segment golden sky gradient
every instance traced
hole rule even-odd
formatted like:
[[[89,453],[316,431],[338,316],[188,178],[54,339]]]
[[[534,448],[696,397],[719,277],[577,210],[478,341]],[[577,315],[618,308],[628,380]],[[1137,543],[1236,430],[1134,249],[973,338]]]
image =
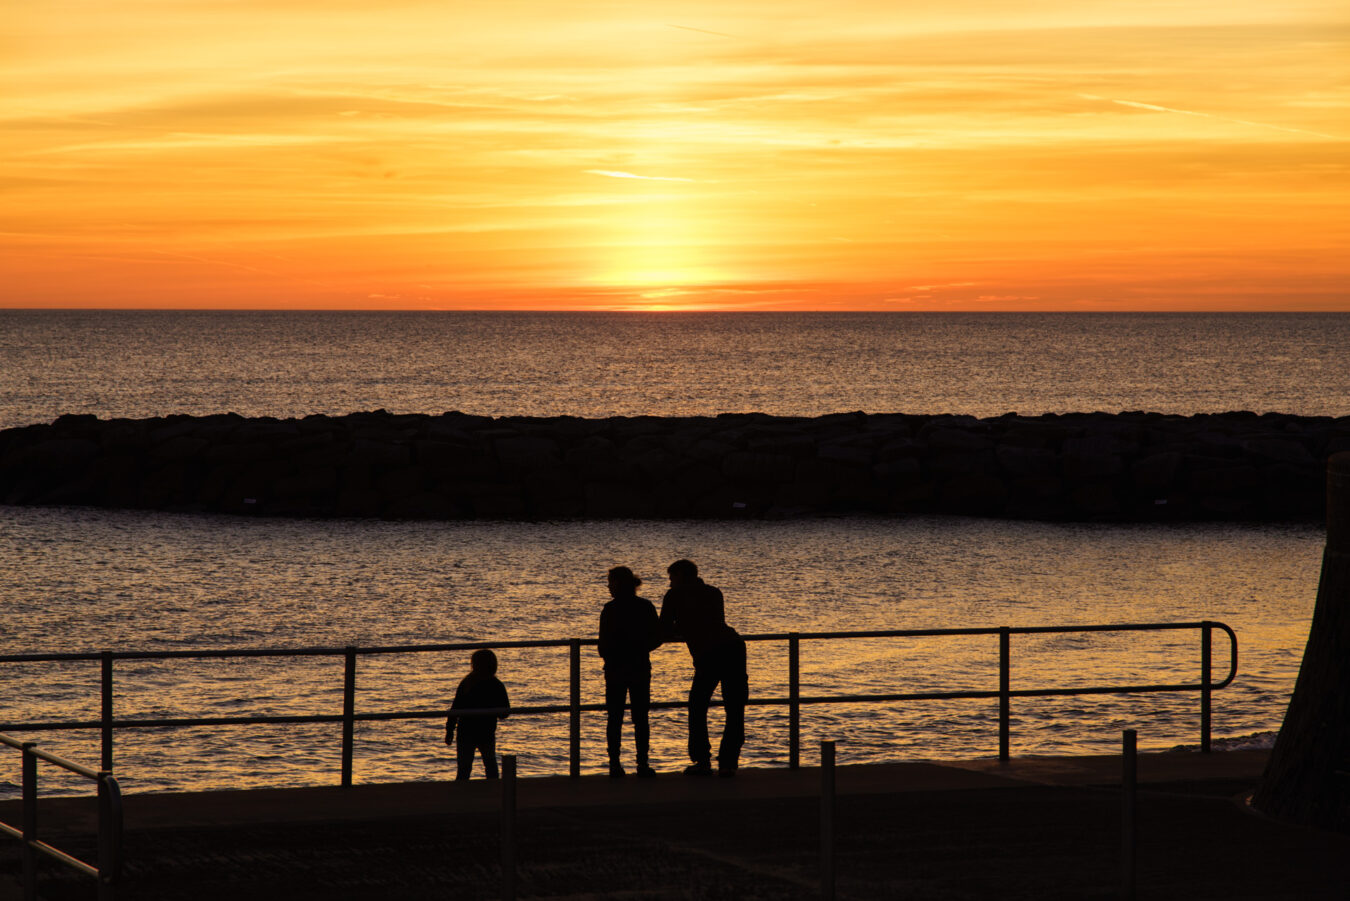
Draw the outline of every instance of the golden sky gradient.
[[[1350,310],[1350,7],[1342,0],[960,0],[908,4],[885,0],[684,0],[680,3],[583,0],[328,0],[43,0],[9,4],[1,26],[0,307],[1050,310]]]

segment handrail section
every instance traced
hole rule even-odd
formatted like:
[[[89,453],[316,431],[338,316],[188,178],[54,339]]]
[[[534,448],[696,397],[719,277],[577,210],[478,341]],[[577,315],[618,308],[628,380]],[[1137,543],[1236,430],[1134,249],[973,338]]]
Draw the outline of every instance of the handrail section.
[[[967,699],[999,700],[999,759],[1010,757],[1011,703],[1013,698],[1197,691],[1201,697],[1201,752],[1211,752],[1212,692],[1230,686],[1237,674],[1238,644],[1236,633],[1221,621],[1163,623],[766,633],[743,636],[747,642],[788,642],[788,697],[752,698],[747,706],[787,706],[789,710],[789,767],[800,767],[800,709],[802,705]],[[604,711],[603,703],[580,703],[581,647],[597,645],[596,639],[575,638],[490,642],[470,642],[360,647],[225,649],[0,655],[0,663],[95,660],[101,663],[101,716],[96,720],[0,724],[0,731],[100,729],[102,740],[102,765],[105,772],[113,769],[113,737],[115,729],[315,723],[342,723],[342,786],[352,784],[354,723],[358,722],[444,718],[446,710],[356,711],[356,659],[368,655],[460,651],[483,649],[567,647],[569,651],[569,703],[512,707],[513,716],[569,713],[569,774],[580,776],[580,713]],[[273,657],[338,656],[344,658],[343,707],[341,714],[305,714],[158,718],[115,718],[113,714],[113,661],[140,660]],[[893,637],[918,638],[955,636],[999,636],[999,685],[998,689],[899,693],[803,696],[800,690],[800,645],[805,641]],[[1184,630],[1201,632],[1201,668],[1199,682],[1062,688],[1015,689],[1011,687],[1012,635]],[[1228,674],[1217,683],[1212,679],[1213,631],[1218,628],[1229,640]],[[686,702],[653,702],[652,709],[684,708]],[[499,713],[494,710],[462,710],[452,716]]]
[[[109,770],[94,770],[37,748],[35,742],[19,740],[0,731],[0,743],[22,752],[22,823],[17,826],[0,821],[0,833],[23,841],[23,901],[37,901],[37,862],[39,853],[96,879],[99,901],[113,901],[122,870],[122,838],[123,818],[121,792],[117,780]],[[39,759],[97,783],[99,816],[97,866],[90,864],[39,839],[37,809],[38,792],[37,763]]]

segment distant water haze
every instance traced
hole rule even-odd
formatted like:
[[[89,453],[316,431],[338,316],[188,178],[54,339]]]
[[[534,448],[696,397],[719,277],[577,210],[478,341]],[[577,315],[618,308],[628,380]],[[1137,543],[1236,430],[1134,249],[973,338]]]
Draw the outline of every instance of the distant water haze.
[[[610,565],[626,564],[647,580],[639,592],[660,604],[668,562],[689,555],[726,594],[729,620],[744,633],[1222,620],[1237,630],[1242,644],[1238,681],[1215,696],[1214,735],[1237,738],[1277,728],[1293,686],[1315,595],[1322,534],[1312,527],[1201,525],[1182,527],[1075,526],[946,518],[737,522],[457,523],[271,520],[90,510],[0,507],[0,653],[329,646],[594,637]],[[117,738],[119,774],[131,791],[335,783],[338,779],[340,726],[331,724],[122,731]],[[341,712],[341,658],[118,662],[117,716],[212,716]],[[802,642],[802,692],[808,695],[997,689],[997,637]],[[803,707],[804,759],[822,739],[837,739],[844,762],[992,756],[997,753],[997,703],[990,700]],[[1164,748],[1199,740],[1199,697],[1191,693],[1013,701],[1014,754],[1110,753],[1124,728],[1137,728],[1143,748]],[[1014,636],[1013,688],[1196,682],[1201,668],[1198,631],[1143,634]],[[97,718],[98,663],[1,664],[0,721]],[[468,664],[467,652],[360,658],[357,711],[445,708]],[[452,771],[439,719],[357,726],[357,781],[443,779]],[[500,674],[517,704],[566,704],[568,664],[566,648],[502,650]],[[524,774],[567,772],[567,720],[556,716],[510,718],[499,733],[502,752],[519,754]],[[751,708],[746,766],[785,766],[788,758],[786,707]],[[786,697],[787,663],[784,643],[750,644],[751,697]],[[685,764],[682,711],[654,713],[654,762],[669,773]],[[656,699],[683,700],[692,667],[679,644],[654,653]],[[43,746],[87,762],[98,761],[97,733],[36,733]],[[583,771],[601,772],[604,764],[603,714],[583,718]],[[602,700],[601,663],[593,648],[584,648],[582,701]],[[1226,642],[1217,637],[1215,678],[1227,672]],[[15,793],[17,780],[0,772],[0,795]]]
[[[1350,371],[1343,359],[1350,342],[1350,314],[655,314],[0,311],[0,428],[50,421],[64,413],[92,413],[104,418],[223,413],[293,417],[385,408],[391,412],[545,416],[682,415],[756,411],[782,415],[817,415],[845,411],[991,415],[1137,410],[1182,414],[1239,410],[1315,415],[1350,414]]]

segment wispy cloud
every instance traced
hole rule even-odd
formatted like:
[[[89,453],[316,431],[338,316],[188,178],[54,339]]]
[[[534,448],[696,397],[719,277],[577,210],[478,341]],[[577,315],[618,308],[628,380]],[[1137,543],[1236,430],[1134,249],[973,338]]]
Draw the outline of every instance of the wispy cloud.
[[[783,293],[780,287],[764,288],[747,288],[709,285],[693,288],[663,288],[651,291],[641,292],[639,296],[646,299],[661,299],[675,297],[717,295],[754,295],[777,294]]]
[[[157,250],[150,250],[149,253],[159,256],[179,261],[187,261],[229,268],[266,275],[278,275],[278,273],[265,269],[234,262],[206,258],[194,255],[181,253],[173,253]]]
[[[981,282],[973,281],[961,281],[940,284],[918,285],[909,286],[909,290],[923,292],[975,286],[982,284]]]
[[[648,180],[674,182],[684,182],[691,183],[697,181],[694,179],[679,177],[641,175],[624,171],[589,169],[585,173],[613,178]]]
[[[1214,115],[1209,113],[1180,109],[1142,102],[1109,98],[1088,94],[1078,94],[1081,98],[1089,100],[1108,102],[1127,107],[1217,120],[1252,127],[1275,130],[1290,133],[1307,135],[1335,140],[1340,140],[1337,136],[1324,133],[1271,124]]]
[[[676,29],[700,33],[733,39],[740,39],[741,36],[705,29],[667,23],[668,27]]]

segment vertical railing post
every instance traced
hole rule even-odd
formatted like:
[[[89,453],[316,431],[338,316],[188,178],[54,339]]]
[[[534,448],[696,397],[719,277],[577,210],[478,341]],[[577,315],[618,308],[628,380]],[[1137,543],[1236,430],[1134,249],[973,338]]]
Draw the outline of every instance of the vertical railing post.
[[[789,636],[789,768],[798,769],[800,765],[800,675],[799,635],[793,631]]]
[[[1122,750],[1122,872],[1121,894],[1123,901],[1133,901],[1136,893],[1135,877],[1136,873],[1136,850],[1137,756],[1137,730],[1128,729],[1123,731]]]
[[[502,808],[501,831],[501,859],[502,871],[501,894],[503,901],[515,901],[517,894],[517,850],[518,842],[517,819],[517,759],[515,754],[509,754],[502,757]]]
[[[113,733],[113,719],[114,711],[113,658],[110,650],[101,653],[101,710],[100,717],[101,739],[101,769],[112,772],[114,764]]]
[[[120,791],[110,772],[104,770],[99,773],[98,788],[99,821],[98,834],[98,887],[97,898],[101,901],[114,901],[116,885],[120,877],[122,834],[123,825],[121,812]]]
[[[344,675],[342,729],[341,786],[348,787],[352,786],[353,768],[354,727],[356,672],[356,659],[357,655],[355,646],[347,646],[344,651]]]
[[[835,901],[835,741],[821,741],[821,781],[820,836],[821,901]]]
[[[1007,761],[1010,757],[1010,627],[1000,627],[999,632],[999,757],[1000,761]]]
[[[580,684],[581,665],[580,661],[581,639],[574,638],[569,640],[569,654],[570,658],[569,675],[569,776],[577,779],[580,775],[580,707],[581,703]]]
[[[1211,753],[1212,697],[1212,622],[1205,620],[1202,624],[1201,666],[1201,753]]]
[[[23,864],[24,882],[23,895],[24,901],[37,901],[37,851],[32,843],[37,841],[37,758],[33,751],[36,746],[36,742],[24,742],[22,746],[22,802]]]

